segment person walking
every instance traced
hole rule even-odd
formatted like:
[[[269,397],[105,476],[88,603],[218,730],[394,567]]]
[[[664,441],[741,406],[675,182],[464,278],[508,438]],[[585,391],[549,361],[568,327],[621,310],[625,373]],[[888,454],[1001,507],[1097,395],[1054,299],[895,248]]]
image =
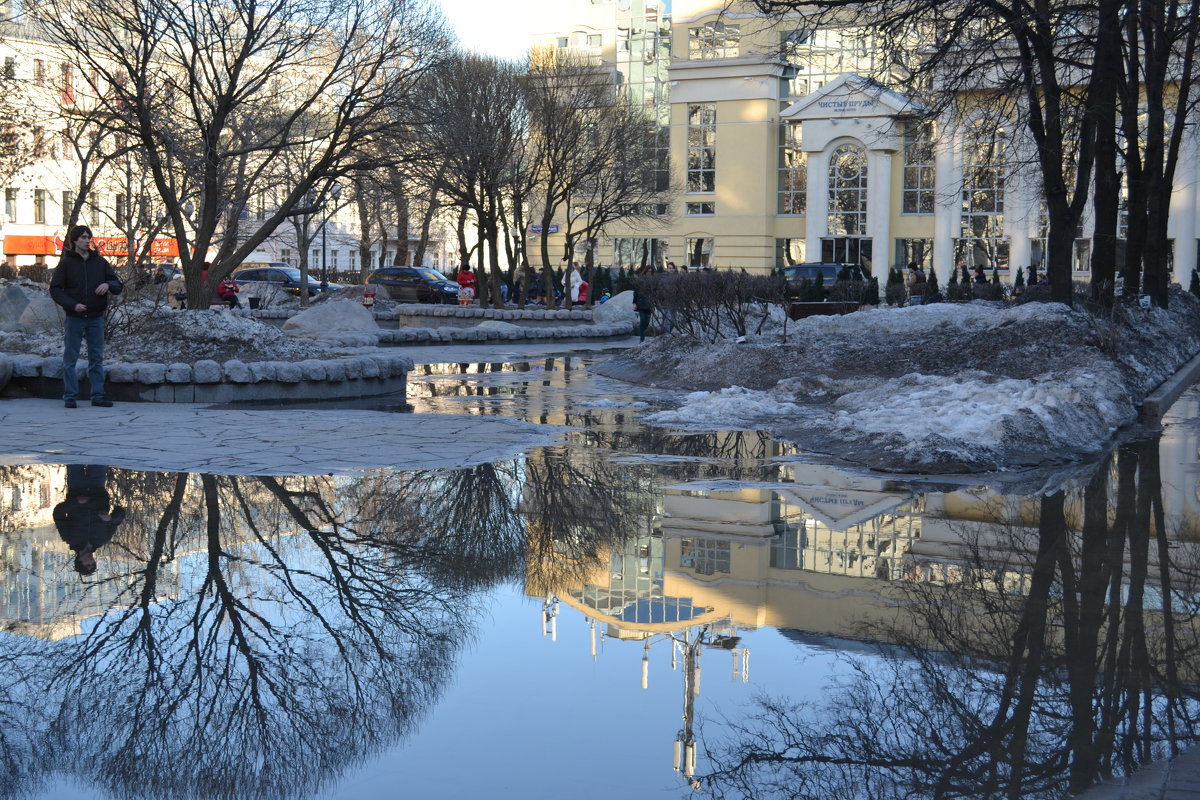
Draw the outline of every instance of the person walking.
[[[109,296],[121,293],[122,284],[110,263],[91,247],[93,235],[91,229],[84,225],[75,225],[69,232],[62,256],[52,275],[49,289],[52,300],[64,308],[63,399],[66,408],[76,408],[79,388],[76,367],[82,341],[86,338],[91,405],[110,408],[113,404],[105,395],[104,349],[105,313]]]
[[[646,333],[648,329],[653,308],[653,303],[643,283],[653,272],[652,268],[648,266],[639,271],[639,280],[634,283],[633,306],[639,317],[638,331],[639,335],[639,343],[644,342]]]

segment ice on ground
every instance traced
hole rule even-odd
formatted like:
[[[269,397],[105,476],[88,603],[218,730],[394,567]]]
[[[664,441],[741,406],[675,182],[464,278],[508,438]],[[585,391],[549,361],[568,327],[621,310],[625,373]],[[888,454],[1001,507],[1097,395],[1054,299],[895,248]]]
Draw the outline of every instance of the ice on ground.
[[[640,401],[628,400],[619,400],[608,398],[594,398],[575,404],[579,407],[587,409],[606,409],[627,408],[640,409],[649,407],[648,403]]]
[[[752,427],[760,422],[781,416],[801,413],[801,407],[791,402],[781,402],[765,392],[734,386],[715,392],[694,392],[685,396],[682,405],[677,409],[661,411],[643,418],[644,422],[654,425],[710,428],[715,425],[721,427]]]

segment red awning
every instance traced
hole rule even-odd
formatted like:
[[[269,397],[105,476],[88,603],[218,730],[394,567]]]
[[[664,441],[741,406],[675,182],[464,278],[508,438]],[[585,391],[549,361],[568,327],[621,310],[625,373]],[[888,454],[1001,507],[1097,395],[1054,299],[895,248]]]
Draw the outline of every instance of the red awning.
[[[61,251],[53,236],[23,235],[7,234],[4,238],[4,251],[6,255],[56,255]]]
[[[128,251],[127,237],[101,237],[97,236],[93,240],[98,251],[105,256],[128,256]],[[173,258],[179,255],[177,241],[172,238],[157,238],[151,242],[149,255],[153,258]]]

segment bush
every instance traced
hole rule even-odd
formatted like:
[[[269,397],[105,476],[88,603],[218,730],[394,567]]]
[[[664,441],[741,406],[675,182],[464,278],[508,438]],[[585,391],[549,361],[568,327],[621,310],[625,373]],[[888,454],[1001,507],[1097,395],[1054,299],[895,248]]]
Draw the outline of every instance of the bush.
[[[943,301],[944,299],[940,291],[937,278],[936,271],[931,269],[928,274],[922,301],[923,304],[929,304]]]
[[[649,296],[657,315],[671,315],[673,334],[715,343],[732,335],[743,336],[750,332],[751,325],[757,320],[756,333],[768,317],[770,306],[784,304],[786,282],[776,275],[751,275],[741,270],[717,270],[713,269],[683,274],[659,273],[637,277],[634,282],[638,291]]]

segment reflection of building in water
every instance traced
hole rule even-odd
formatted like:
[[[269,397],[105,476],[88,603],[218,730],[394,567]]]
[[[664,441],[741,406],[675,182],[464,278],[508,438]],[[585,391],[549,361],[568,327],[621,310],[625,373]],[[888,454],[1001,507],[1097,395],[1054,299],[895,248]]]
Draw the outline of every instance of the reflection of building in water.
[[[1160,443],[1160,467],[1163,485],[1162,490],[1167,529],[1179,532],[1180,538],[1200,540],[1200,421],[1200,391],[1194,388],[1174,404],[1164,419],[1165,426]]]
[[[101,615],[117,604],[131,604],[130,590],[139,579],[146,563],[119,546],[106,547],[98,561],[98,572],[82,581],[73,568],[74,554],[60,537],[52,518],[53,506],[65,495],[66,468],[58,465],[30,465],[5,468],[4,482],[0,487],[0,496],[6,500],[0,520],[0,616],[4,630],[54,641],[80,633],[82,620]],[[159,598],[178,592],[178,570],[169,567],[161,574],[157,588]]]

